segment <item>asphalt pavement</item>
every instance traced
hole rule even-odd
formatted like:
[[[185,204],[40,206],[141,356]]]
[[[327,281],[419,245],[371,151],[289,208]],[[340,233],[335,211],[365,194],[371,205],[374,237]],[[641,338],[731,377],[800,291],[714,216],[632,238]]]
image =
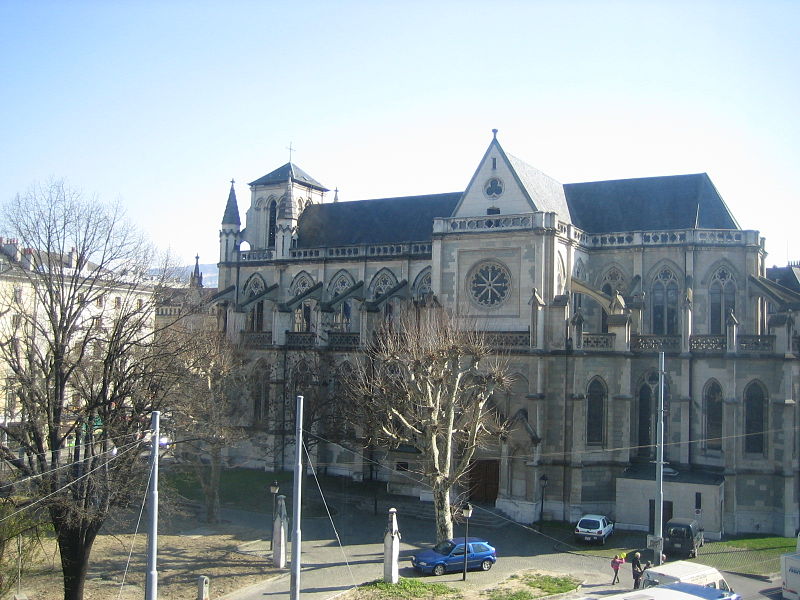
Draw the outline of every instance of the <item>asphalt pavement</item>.
[[[383,538],[387,517],[353,507],[337,512],[332,521],[324,517],[303,519],[300,594],[306,600],[328,600],[353,588],[383,578]],[[487,539],[498,548],[498,563],[488,572],[470,571],[464,583],[461,573],[446,574],[430,580],[447,584],[456,589],[488,589],[517,572],[532,569],[551,574],[571,575],[584,582],[580,591],[564,597],[605,596],[631,589],[632,580],[629,566],[622,567],[620,584],[610,586],[612,572],[606,558],[584,554],[579,551],[564,551],[564,546],[554,539],[529,529],[510,524],[500,528],[470,525],[470,535]],[[431,520],[414,518],[407,509],[398,513],[401,538],[400,573],[401,577],[422,577],[411,568],[410,557],[417,550],[431,546],[435,538],[434,525]],[[225,595],[223,600],[250,600],[281,599],[290,597],[290,577],[288,568],[284,575]],[[746,600],[765,598],[778,598],[774,582],[732,575],[729,581]],[[223,513],[226,519],[265,531],[268,518],[263,514],[227,510]]]

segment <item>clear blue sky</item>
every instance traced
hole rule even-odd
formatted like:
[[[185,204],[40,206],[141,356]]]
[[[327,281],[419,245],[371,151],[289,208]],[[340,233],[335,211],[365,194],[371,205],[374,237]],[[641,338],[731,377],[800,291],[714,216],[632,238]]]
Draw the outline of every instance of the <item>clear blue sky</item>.
[[[125,203],[130,215],[162,248],[170,247],[188,263],[197,252],[203,262],[217,262],[218,231],[231,178],[235,178],[242,217],[250,199],[246,184],[287,162],[289,142],[296,148],[293,161],[346,200],[464,190],[496,127],[504,149],[564,183],[707,171],[743,229],[758,229],[767,239],[768,265],[800,259],[797,210],[800,155],[800,1],[703,2],[473,1],[320,2],[46,1],[0,0],[0,200],[9,200],[35,182],[63,176],[76,188]]]

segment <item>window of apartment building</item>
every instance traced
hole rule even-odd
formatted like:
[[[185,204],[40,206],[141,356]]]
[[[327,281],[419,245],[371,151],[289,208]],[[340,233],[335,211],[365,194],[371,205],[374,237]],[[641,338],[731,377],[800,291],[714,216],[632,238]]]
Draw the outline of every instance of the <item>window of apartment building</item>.
[[[122,304],[122,301],[121,297],[118,296],[114,298],[114,308],[117,309],[121,308]]]
[[[22,301],[22,287],[19,286],[15,286],[13,290],[13,298],[14,302],[19,303]]]
[[[102,308],[104,304],[104,296],[101,294],[96,298],[95,303],[96,307],[98,308]]]

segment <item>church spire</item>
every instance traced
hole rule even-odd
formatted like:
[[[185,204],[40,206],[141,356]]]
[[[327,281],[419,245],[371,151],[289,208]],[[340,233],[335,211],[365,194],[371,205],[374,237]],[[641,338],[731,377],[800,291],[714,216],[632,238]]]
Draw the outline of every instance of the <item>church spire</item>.
[[[222,222],[223,225],[229,224],[238,226],[241,224],[236,196],[234,186],[235,180],[231,179],[231,186]]]
[[[189,286],[192,288],[203,288],[202,275],[199,265],[199,254],[195,256],[196,261],[194,270],[190,277],[190,281]]]

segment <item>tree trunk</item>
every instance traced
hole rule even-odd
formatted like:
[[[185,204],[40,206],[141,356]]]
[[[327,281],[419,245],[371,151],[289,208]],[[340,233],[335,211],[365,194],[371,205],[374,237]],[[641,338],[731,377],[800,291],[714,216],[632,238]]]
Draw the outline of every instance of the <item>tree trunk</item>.
[[[208,523],[217,523],[220,519],[220,504],[219,485],[221,473],[221,469],[222,455],[221,448],[215,446],[211,450],[211,461],[208,485],[206,489],[206,503],[207,517],[206,519]]]
[[[433,487],[433,498],[435,514],[437,543],[449,539],[453,537],[453,525],[450,507],[450,486],[446,486],[442,484],[435,483]]]
[[[57,526],[58,534],[57,539],[60,553],[64,587],[64,600],[83,600],[84,586],[88,568],[90,552],[97,533],[81,526],[73,527],[66,525]]]

